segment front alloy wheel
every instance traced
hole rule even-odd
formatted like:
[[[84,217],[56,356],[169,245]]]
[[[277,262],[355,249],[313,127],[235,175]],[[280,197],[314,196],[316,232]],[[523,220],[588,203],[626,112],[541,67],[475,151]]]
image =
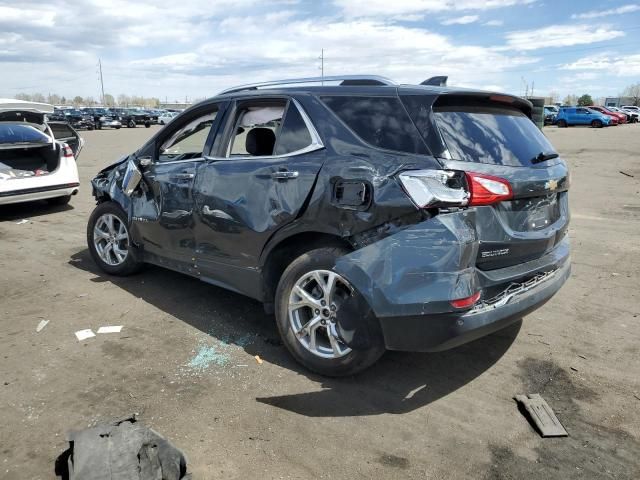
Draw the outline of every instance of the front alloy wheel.
[[[110,213],[105,213],[97,219],[93,232],[93,240],[96,251],[102,260],[107,264],[111,266],[117,266],[124,263],[128,255],[129,237],[126,225],[117,217]]]
[[[140,269],[143,264],[141,251],[130,241],[130,236],[127,226],[127,216],[120,206],[113,202],[103,202],[96,206],[89,219],[87,227],[87,242],[92,258],[101,269],[107,273],[114,275],[128,275]]]

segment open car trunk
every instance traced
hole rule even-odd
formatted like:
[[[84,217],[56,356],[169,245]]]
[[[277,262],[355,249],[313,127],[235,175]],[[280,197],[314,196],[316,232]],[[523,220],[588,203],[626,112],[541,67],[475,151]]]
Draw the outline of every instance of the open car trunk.
[[[58,168],[60,160],[60,148],[59,144],[49,145],[8,148],[0,149],[0,178],[22,178],[49,174]]]

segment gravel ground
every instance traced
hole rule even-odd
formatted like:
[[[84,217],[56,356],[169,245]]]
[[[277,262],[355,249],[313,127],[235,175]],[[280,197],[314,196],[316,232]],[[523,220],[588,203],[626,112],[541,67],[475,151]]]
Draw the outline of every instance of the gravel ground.
[[[85,224],[94,204],[88,181],[99,169],[138,147],[157,127],[85,132],[86,146],[79,159],[82,189],[68,207],[49,208],[44,202],[0,207],[0,479],[54,479],[54,460],[66,447],[65,432],[138,412],[142,420],[186,452],[195,479],[368,478],[640,478],[640,241],[640,124],[599,129],[547,127],[544,131],[571,166],[573,273],[568,283],[549,303],[511,328],[451,351],[434,354],[388,353],[376,366],[355,378],[332,380],[309,374],[294,363],[278,340],[274,324],[257,302],[155,266],[129,278],[113,278],[96,270],[85,245]],[[541,439],[518,411],[513,395],[538,392],[549,402],[570,434],[569,438]],[[76,330],[122,324],[123,331],[78,342],[73,334]],[[35,328],[43,318],[50,322],[39,334]]]

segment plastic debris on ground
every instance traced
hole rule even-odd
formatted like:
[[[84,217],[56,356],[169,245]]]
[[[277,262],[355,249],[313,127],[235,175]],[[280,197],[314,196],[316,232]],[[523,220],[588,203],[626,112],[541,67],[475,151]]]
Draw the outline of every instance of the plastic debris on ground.
[[[528,395],[518,395],[514,397],[516,401],[524,410],[522,413],[526,415],[533,423],[542,437],[563,437],[569,435],[556,416],[552,409],[542,397],[538,394],[530,394]]]
[[[27,219],[21,219],[20,221],[16,222],[16,225],[20,225],[24,224],[29,223],[29,220]]]
[[[94,332],[90,329],[85,329],[74,332],[77,338],[79,342],[89,338],[94,337],[96,336]]]
[[[263,365],[263,360],[261,359],[259,355],[255,355],[255,357],[254,357],[257,363],[261,365],[262,363]]]
[[[38,333],[42,331],[46,326],[49,322],[49,320],[41,320],[36,328],[36,332]]]
[[[120,333],[123,327],[124,326],[120,325],[118,326],[104,326],[100,327],[97,331],[98,334],[111,333]]]

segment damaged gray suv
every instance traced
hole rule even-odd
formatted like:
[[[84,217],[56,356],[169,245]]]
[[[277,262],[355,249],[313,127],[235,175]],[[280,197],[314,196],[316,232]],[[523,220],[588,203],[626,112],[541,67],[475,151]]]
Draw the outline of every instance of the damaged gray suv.
[[[108,274],[128,276],[147,262],[174,270],[261,301],[275,317],[282,339],[293,356],[308,369],[330,376],[355,374],[373,364],[386,349],[431,352],[451,348],[501,329],[541,306],[559,290],[570,274],[570,248],[567,234],[569,173],[566,165],[531,119],[532,104],[515,96],[429,85],[399,85],[379,76],[325,77],[323,86],[315,79],[299,79],[237,87],[187,109],[137,151],[100,172],[92,182],[97,205],[88,222],[87,243],[95,262]]]

